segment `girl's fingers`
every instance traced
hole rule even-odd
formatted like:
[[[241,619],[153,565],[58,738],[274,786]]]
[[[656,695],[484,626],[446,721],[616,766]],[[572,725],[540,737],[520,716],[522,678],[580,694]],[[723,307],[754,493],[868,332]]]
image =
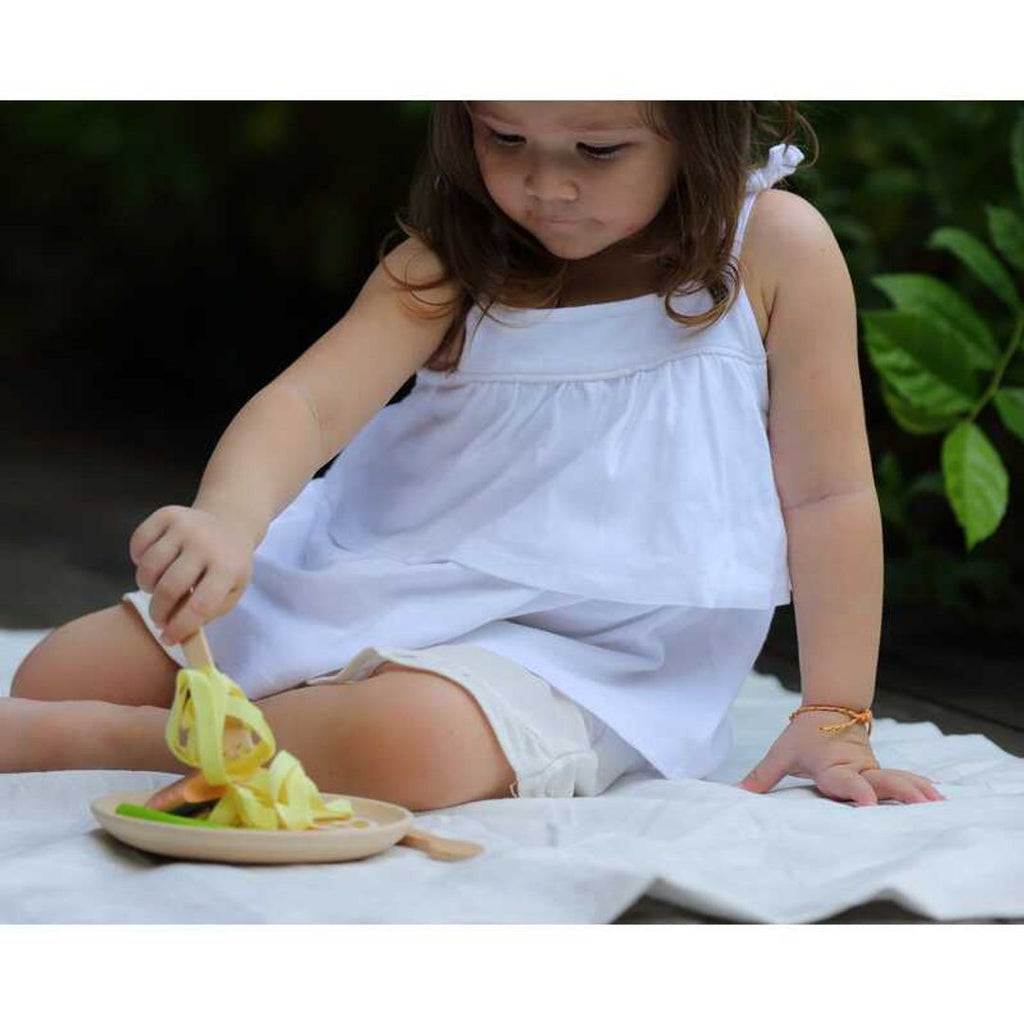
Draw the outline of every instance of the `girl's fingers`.
[[[179,621],[180,614],[192,595],[191,590],[199,581],[201,575],[205,570],[205,566],[184,556],[179,556],[161,578],[150,602],[150,615],[154,623],[165,631],[165,637],[169,628]],[[179,629],[174,630],[179,638],[184,636]]]
[[[888,775],[901,778],[911,783],[930,800],[944,800],[946,799],[935,787],[932,781],[922,776],[906,771],[898,769],[880,769]]]
[[[946,799],[936,788],[932,780],[907,771],[896,770],[896,774],[908,779],[916,785],[929,799],[936,800],[944,800]]]
[[[771,790],[787,773],[791,766],[787,755],[781,750],[777,744],[773,744],[765,756],[739,783],[740,788],[757,793],[765,793]]]
[[[835,765],[820,773],[815,779],[815,784],[825,795],[838,800],[848,800],[862,806],[875,805],[878,801],[875,789],[863,775],[846,765]]]
[[[136,583],[145,593],[154,594],[164,574],[170,567],[181,552],[182,546],[176,535],[172,531],[167,531],[151,544],[140,560],[135,575]]]
[[[876,769],[864,773],[868,780],[872,784],[879,799],[892,799],[904,803],[928,802],[928,798],[921,790],[920,786],[910,779],[890,770]]]
[[[148,516],[134,531],[129,541],[129,555],[133,562],[138,565],[149,549],[168,529],[170,525],[168,517],[162,514],[163,510]]]
[[[190,593],[186,592],[181,604],[169,619],[163,633],[163,642],[172,644],[181,642],[190,636],[211,617],[213,611],[219,606],[227,589],[225,580],[208,572],[194,585],[194,590]]]

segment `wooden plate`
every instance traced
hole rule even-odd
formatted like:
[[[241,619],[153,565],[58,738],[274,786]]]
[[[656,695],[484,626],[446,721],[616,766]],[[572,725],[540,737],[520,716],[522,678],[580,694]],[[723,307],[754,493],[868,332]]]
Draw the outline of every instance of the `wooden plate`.
[[[346,797],[352,804],[354,821],[367,823],[361,826],[339,821],[322,830],[283,831],[258,829],[216,829],[149,821],[116,814],[114,809],[121,803],[145,804],[154,791],[111,793],[93,801],[90,808],[101,826],[118,840],[136,848],[172,858],[242,864],[281,864],[337,862],[363,858],[382,852],[402,840],[414,825],[413,813],[400,806],[366,798]],[[336,794],[323,793],[326,802],[340,797]]]

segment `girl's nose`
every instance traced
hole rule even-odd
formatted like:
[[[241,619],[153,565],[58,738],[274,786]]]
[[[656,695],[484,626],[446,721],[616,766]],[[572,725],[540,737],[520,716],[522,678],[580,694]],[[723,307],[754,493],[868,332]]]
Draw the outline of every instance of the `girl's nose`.
[[[543,202],[571,200],[578,198],[578,188],[571,174],[556,162],[536,161],[528,170],[525,182],[526,191],[531,197]]]

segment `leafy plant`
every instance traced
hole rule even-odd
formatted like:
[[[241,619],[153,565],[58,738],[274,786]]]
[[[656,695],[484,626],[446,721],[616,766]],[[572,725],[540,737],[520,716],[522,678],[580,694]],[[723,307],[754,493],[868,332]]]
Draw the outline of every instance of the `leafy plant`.
[[[942,472],[926,472],[911,480],[906,478],[893,452],[886,450],[878,460],[874,472],[882,517],[898,533],[907,552],[905,556],[895,556],[888,548],[885,569],[886,600],[891,604],[925,606],[951,612],[986,635],[1014,629],[1019,618],[1020,594],[1014,582],[1012,568],[1004,558],[958,557],[941,544],[934,543],[921,528],[920,516],[925,512],[916,508],[917,503],[946,497]]]
[[[1024,442],[1024,388],[1005,384],[1004,377],[1024,337],[1024,302],[1007,264],[1024,275],[1024,219],[1013,209],[986,205],[985,212],[993,249],[969,231],[947,225],[931,232],[927,247],[951,252],[1012,314],[1008,340],[1001,344],[991,326],[959,292],[934,276],[913,273],[874,275],[870,280],[894,303],[892,309],[861,312],[865,343],[871,363],[879,374],[882,397],[890,414],[905,431],[917,435],[943,434],[940,463],[942,489],[965,536],[967,551],[994,533],[1007,512],[1010,476],[996,447],[975,420],[991,401],[1005,429]],[[1024,202],[1024,107],[1020,108],[1011,139],[1011,160],[1019,196]],[[935,479],[929,475],[920,489],[935,490]]]

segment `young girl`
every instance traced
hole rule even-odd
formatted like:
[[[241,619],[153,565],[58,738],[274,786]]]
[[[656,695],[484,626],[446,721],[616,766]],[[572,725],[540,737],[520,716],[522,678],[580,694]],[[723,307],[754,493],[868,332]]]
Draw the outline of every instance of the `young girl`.
[[[763,167],[750,168],[758,116],[747,102],[441,102],[432,107],[429,149],[414,183],[405,240],[381,259],[345,317],[240,410],[215,448],[192,505],[160,507],[135,529],[129,544],[139,591],[53,631],[26,657],[0,710],[0,770],[109,768],[180,771],[163,738],[184,639],[204,625],[216,664],[262,708],[280,747],[295,754],[322,791],[376,797],[420,810],[491,798],[597,795],[625,772],[651,769],[667,778],[702,777],[720,765],[730,746],[727,715],[763,644],[776,606],[795,598],[804,703],[742,786],[764,793],[788,773],[809,778],[826,797],[862,803],[942,799],[927,778],[877,765],[868,740],[882,601],[881,529],[860,395],[854,298],[845,262],[826,222],[806,200],[772,187],[804,158],[788,141],[773,146]],[[413,373],[416,385],[402,402],[385,405]],[[786,141],[797,114],[788,103]]]

